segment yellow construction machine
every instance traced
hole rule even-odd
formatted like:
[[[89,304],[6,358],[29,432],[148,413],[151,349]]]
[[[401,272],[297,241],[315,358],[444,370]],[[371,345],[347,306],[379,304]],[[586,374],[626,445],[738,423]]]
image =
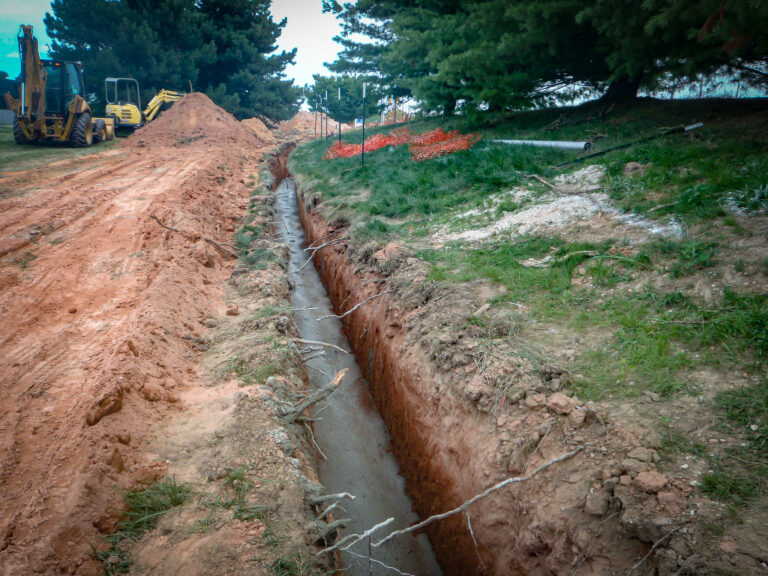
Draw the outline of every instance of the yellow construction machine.
[[[141,111],[141,101],[138,81],[132,78],[107,78],[105,82],[106,104],[106,116],[113,118],[117,128],[134,130],[155,119],[164,106],[179,100],[183,97],[185,93],[162,89],[150,101],[145,109]]]
[[[94,118],[86,98],[84,71],[81,63],[55,60],[41,60],[36,39],[33,34],[33,27],[21,25],[18,42],[21,59],[21,73],[19,77],[19,100],[6,93],[5,98],[8,108],[15,113],[13,132],[15,141],[19,144],[33,143],[46,141],[67,142],[76,147],[87,147],[104,140],[111,140],[114,136],[114,123],[112,119]]]

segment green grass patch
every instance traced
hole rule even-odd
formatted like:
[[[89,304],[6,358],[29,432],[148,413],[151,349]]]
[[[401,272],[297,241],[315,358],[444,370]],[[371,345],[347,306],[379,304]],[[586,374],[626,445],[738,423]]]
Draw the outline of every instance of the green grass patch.
[[[46,166],[53,162],[81,157],[111,149],[116,145],[116,140],[101,143],[90,148],[73,148],[65,143],[47,143],[36,145],[19,145],[15,143],[11,126],[0,126],[0,172],[14,171]]]
[[[129,571],[131,562],[121,544],[127,540],[136,540],[147,531],[154,529],[161,517],[170,510],[183,504],[191,492],[187,485],[177,483],[174,478],[166,476],[163,480],[141,490],[124,492],[124,497],[127,507],[126,518],[119,523],[116,532],[106,538],[107,543],[111,545],[110,549],[102,551],[94,550],[95,557],[102,563],[105,575],[124,574]]]
[[[235,246],[240,250],[247,250],[253,241],[261,236],[263,232],[263,227],[250,225],[245,225],[236,232],[235,237]]]
[[[252,250],[250,250],[242,259],[247,266],[254,270],[258,270],[267,269],[271,263],[277,260],[277,256],[274,252],[267,248],[259,247]]]
[[[640,256],[646,258],[650,261],[653,256],[660,256],[672,260],[667,271],[673,278],[688,276],[705,269],[714,266],[714,258],[718,246],[716,242],[689,238],[681,241],[666,239],[658,239],[648,244],[642,251]]]
[[[765,495],[768,488],[768,380],[763,380],[753,385],[720,392],[714,402],[722,412],[721,423],[724,431],[740,436],[745,440],[741,445],[728,449],[723,457],[713,464],[713,472],[702,475],[702,489],[718,499],[740,506],[745,505],[754,499]]]

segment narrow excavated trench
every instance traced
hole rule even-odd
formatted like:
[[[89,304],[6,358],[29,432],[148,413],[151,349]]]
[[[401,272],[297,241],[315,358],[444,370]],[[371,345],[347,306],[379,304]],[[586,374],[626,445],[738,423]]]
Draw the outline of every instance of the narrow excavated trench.
[[[333,345],[340,349],[327,346],[310,355],[306,362],[310,383],[314,389],[328,384],[338,372],[347,369],[345,378],[333,394],[313,413],[315,442],[320,453],[319,477],[329,493],[351,493],[356,499],[345,499],[335,514],[336,518],[349,518],[341,537],[347,534],[360,533],[388,518],[395,518],[386,530],[401,529],[418,520],[411,501],[405,492],[405,481],[399,472],[399,466],[390,449],[390,437],[383,420],[377,411],[369,389],[353,354],[340,351],[350,349],[342,330],[342,323],[334,314],[333,306],[316,270],[308,260],[305,236],[299,213],[293,181],[285,178],[277,188],[276,215],[279,226],[277,232],[290,248],[289,275],[295,287],[292,292],[295,322],[303,340]],[[369,550],[367,540],[341,554],[346,574],[387,574],[392,572],[384,564],[406,573],[428,576],[441,573],[426,535],[398,537],[379,548]]]

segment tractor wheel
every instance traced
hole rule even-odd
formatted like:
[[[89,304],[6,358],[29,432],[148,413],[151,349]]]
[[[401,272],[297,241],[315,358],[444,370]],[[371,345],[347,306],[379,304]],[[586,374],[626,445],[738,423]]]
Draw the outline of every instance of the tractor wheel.
[[[20,145],[33,143],[29,140],[28,140],[17,118],[14,118],[13,127],[13,134],[15,142]]]
[[[107,134],[106,123],[102,120],[94,120],[93,123],[93,143],[97,144],[107,139]]]
[[[75,120],[70,140],[73,147],[90,147],[93,143],[93,125],[91,121],[91,116],[87,113],[82,113]]]

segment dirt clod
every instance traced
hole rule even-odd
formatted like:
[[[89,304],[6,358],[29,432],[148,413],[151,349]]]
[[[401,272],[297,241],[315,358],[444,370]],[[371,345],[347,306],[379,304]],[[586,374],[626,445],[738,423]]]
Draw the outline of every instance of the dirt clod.
[[[656,471],[645,471],[639,473],[634,480],[635,485],[644,492],[649,493],[656,493],[666,486],[667,480],[662,474]]]

